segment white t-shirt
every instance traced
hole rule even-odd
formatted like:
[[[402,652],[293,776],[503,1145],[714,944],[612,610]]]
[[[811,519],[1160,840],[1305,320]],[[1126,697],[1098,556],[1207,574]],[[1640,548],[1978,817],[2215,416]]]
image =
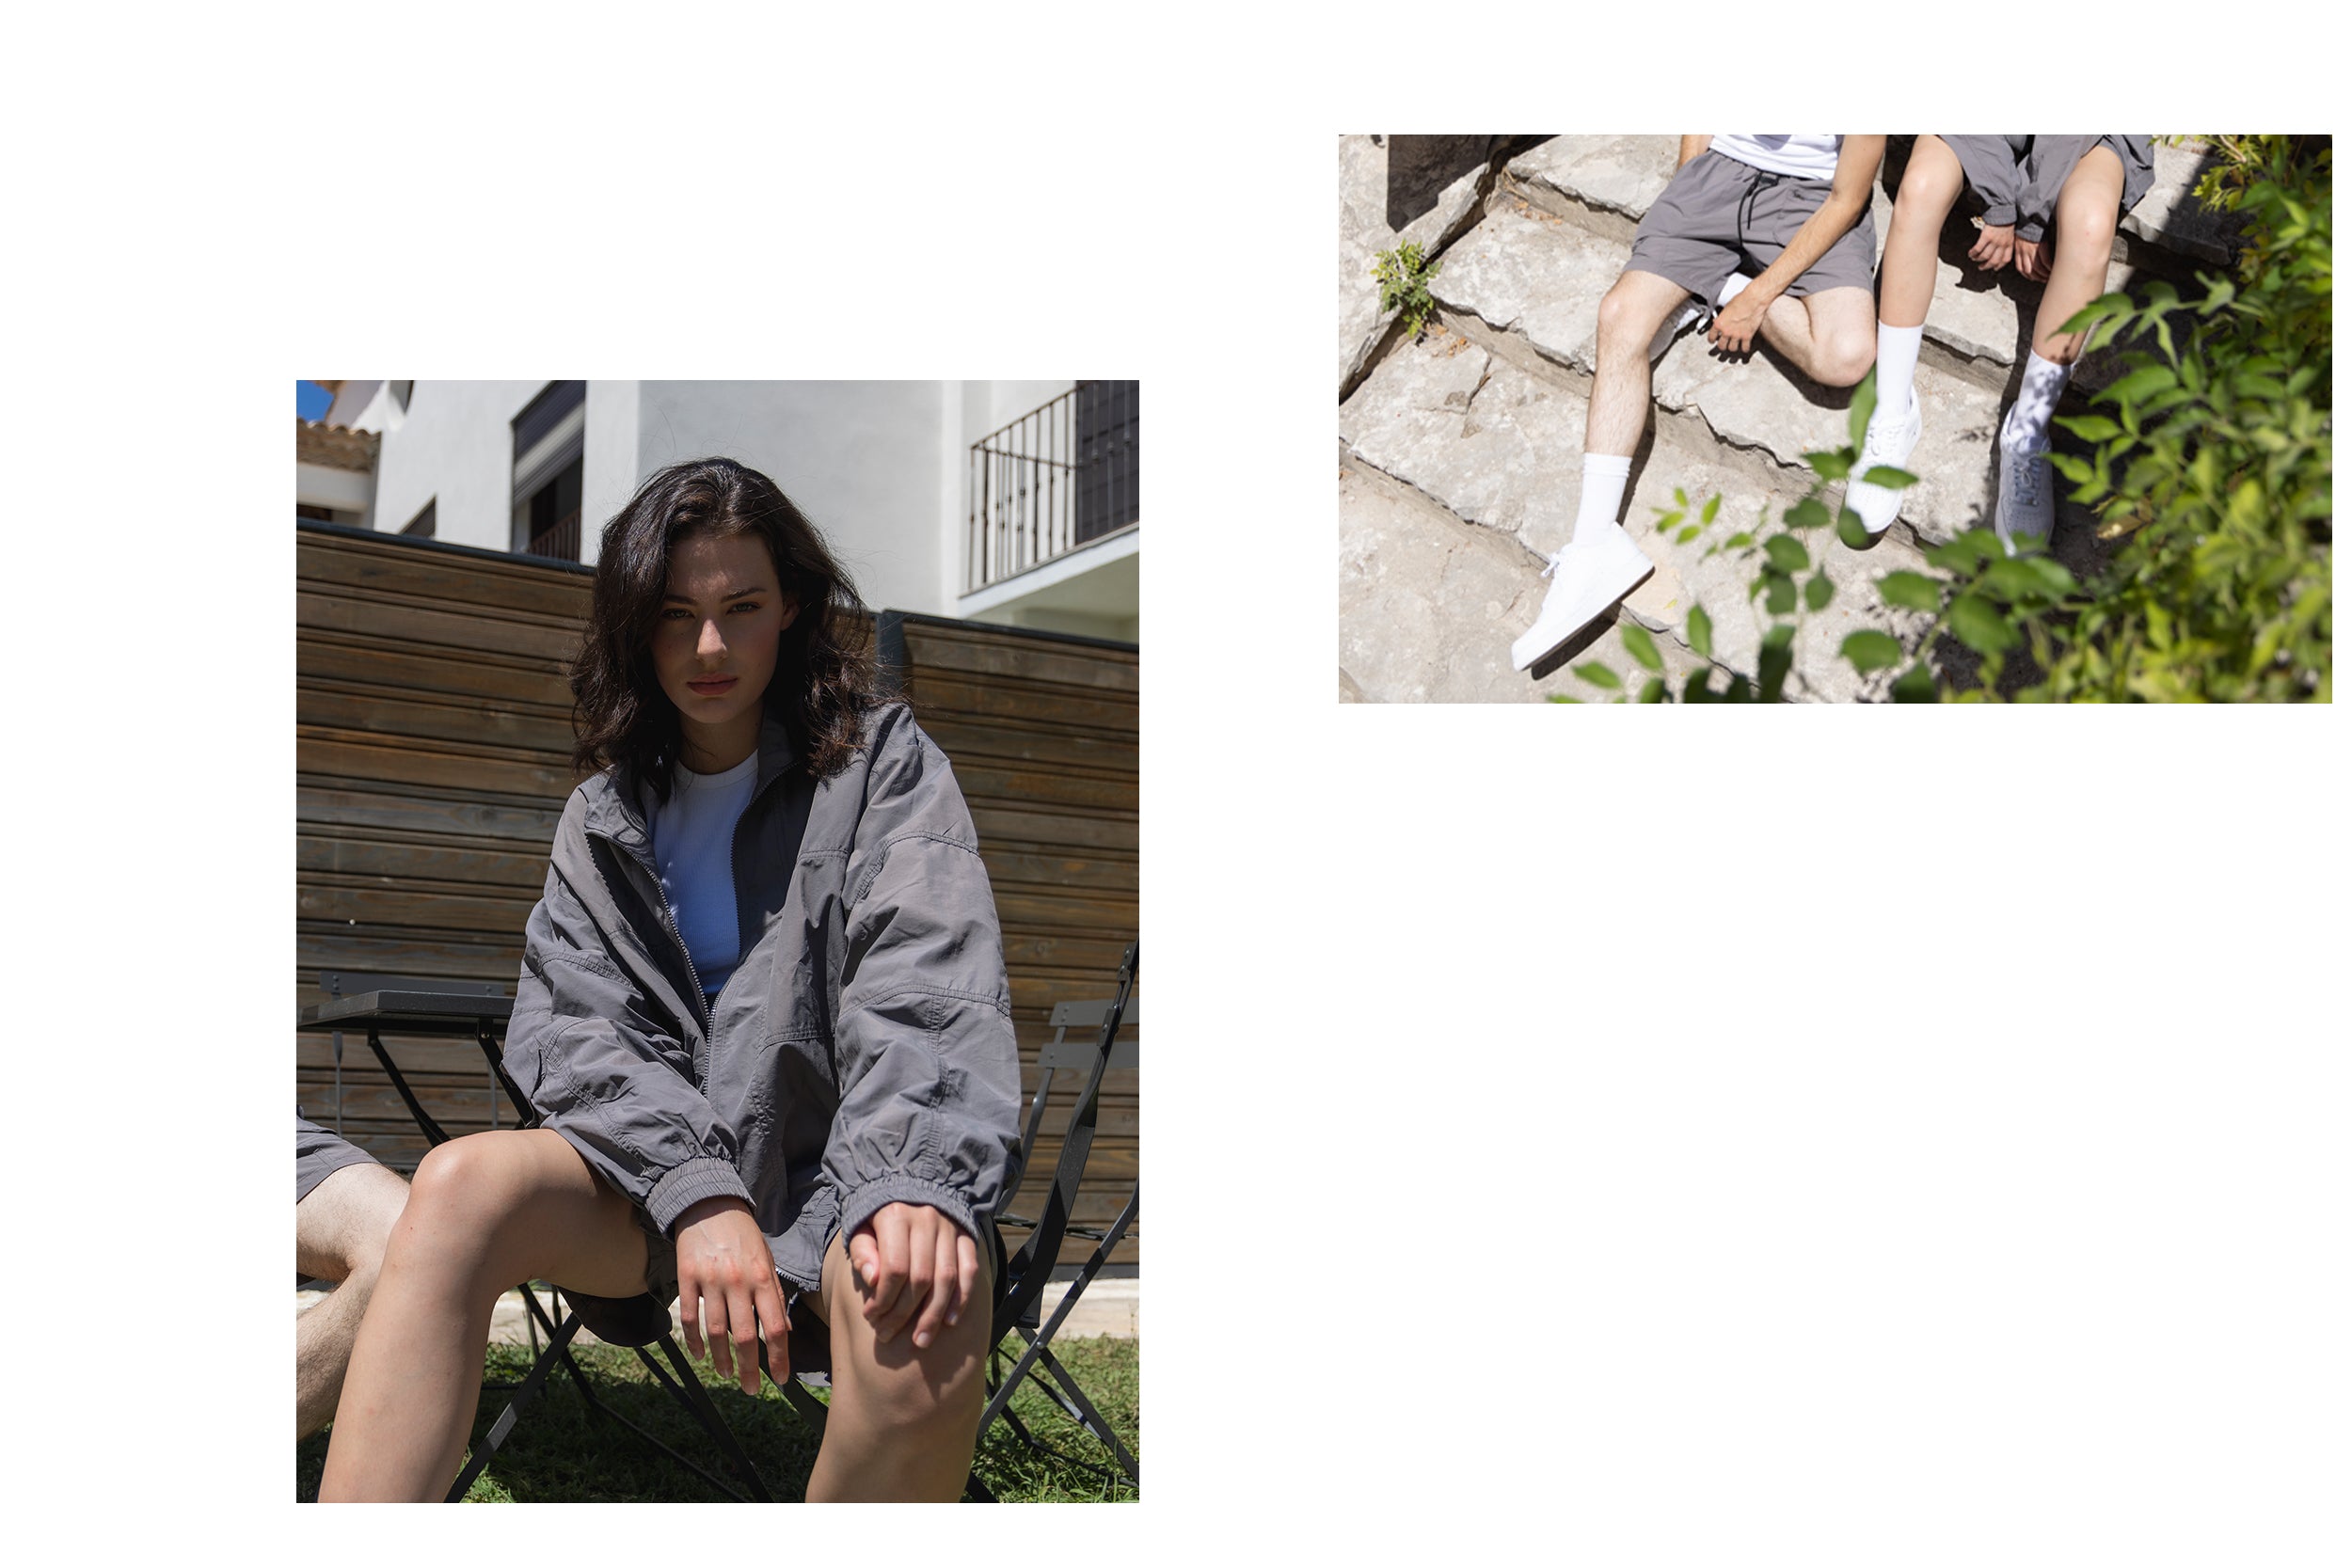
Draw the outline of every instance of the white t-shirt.
[[[1830,181],[1835,171],[1842,135],[1714,135],[1708,149],[1760,169],[1812,180]]]
[[[651,820],[654,856],[665,897],[707,993],[715,994],[740,958],[732,863],[732,832],[757,782],[757,752],[720,774],[697,774],[680,765],[674,769],[672,798],[653,810]]]

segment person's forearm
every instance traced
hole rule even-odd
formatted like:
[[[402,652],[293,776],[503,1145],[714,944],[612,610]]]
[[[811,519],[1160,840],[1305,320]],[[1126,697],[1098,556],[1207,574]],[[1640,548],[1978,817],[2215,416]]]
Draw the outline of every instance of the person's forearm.
[[[1800,228],[1780,255],[1743,293],[1764,292],[1756,295],[1760,303],[1769,304],[1830,250],[1861,215],[1867,198],[1842,198],[1834,192]]]
[[[1681,135],[1677,168],[1677,169],[1707,150],[1711,143],[1711,135]]]

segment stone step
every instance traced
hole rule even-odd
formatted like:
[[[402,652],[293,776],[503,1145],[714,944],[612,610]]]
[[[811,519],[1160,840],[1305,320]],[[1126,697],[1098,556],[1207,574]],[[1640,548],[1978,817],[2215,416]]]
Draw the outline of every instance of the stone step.
[[[1508,663],[1508,642],[1531,623],[1541,597],[1541,560],[1565,543],[1580,498],[1584,398],[1463,338],[1434,333],[1421,342],[1394,346],[1341,410],[1341,435],[1349,456],[1409,487],[1462,524],[1505,535],[1521,546],[1520,560],[1488,552],[1483,569],[1518,581],[1516,596],[1489,587],[1471,604],[1450,605],[1436,594],[1418,610],[1426,646],[1473,649],[1466,657]],[[1707,555],[1707,546],[1766,518],[1776,532],[1782,514],[1804,495],[1808,481],[1778,465],[1726,451],[1702,417],[1667,411],[1636,463],[1624,519],[1658,571],[1628,599],[1623,611],[1688,652],[1688,612],[1701,605],[1714,625],[1714,662],[1753,674],[1765,617],[1747,596],[1755,563],[1730,554]],[[1923,564],[1909,542],[1891,535],[1866,555],[1848,550],[1821,531],[1805,541],[1828,569],[1838,596],[1800,640],[1792,692],[1825,701],[1876,693],[1835,654],[1847,632],[1867,626],[1906,633],[1910,620],[1881,606],[1872,583],[1886,572]],[[1439,575],[1425,552],[1419,564],[1395,567],[1385,611],[1365,611],[1377,598],[1368,588],[1342,607],[1343,668],[1375,667],[1369,646],[1392,634],[1399,594]],[[1656,510],[1672,506],[1677,486],[1697,506],[1709,494],[1724,498],[1710,533],[1683,545],[1655,528]],[[1359,582],[1378,577],[1362,536],[1379,534],[1371,517],[1360,516],[1342,531],[1359,540],[1352,559],[1343,546],[1343,577]],[[1536,672],[1538,682],[1586,656],[1573,649]],[[1461,552],[1460,541],[1440,537],[1449,571]]]
[[[1491,155],[1507,138],[1493,135],[1454,136],[1349,135],[1341,137],[1339,196],[1339,378],[1343,397],[1376,352],[1392,318],[1379,309],[1380,290],[1372,274],[1379,252],[1413,242],[1433,257],[1473,218],[1493,177]]]
[[[1542,701],[1555,694],[1590,699],[1597,689],[1574,673],[1573,666],[1598,660],[1636,691],[1648,675],[1626,651],[1613,616],[1597,634],[1534,677],[1511,668],[1510,642],[1534,620],[1547,585],[1540,577],[1541,562],[1510,536],[1459,519],[1403,483],[1342,454],[1340,483],[1339,654],[1342,701],[1482,702]],[[1667,677],[1677,688],[1702,662],[1678,642],[1661,638],[1658,643]]]

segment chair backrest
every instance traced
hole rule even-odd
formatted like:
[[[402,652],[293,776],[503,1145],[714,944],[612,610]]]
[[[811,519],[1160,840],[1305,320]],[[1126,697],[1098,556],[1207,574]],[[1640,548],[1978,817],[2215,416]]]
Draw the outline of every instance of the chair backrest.
[[[1057,1259],[1093,1141],[1103,1076],[1119,1055],[1119,1036],[1134,1008],[1132,990],[1136,970],[1137,944],[1130,943],[1120,967],[1114,997],[1106,1002],[1065,1004],[1055,1011],[1057,1037],[1045,1050],[1074,1058],[1067,1064],[1086,1073],[1065,1133],[1052,1180],[1029,1239],[1007,1264],[1007,1287],[996,1303],[994,1331],[999,1338],[1018,1322],[1041,1294]],[[1056,1067],[1046,1066],[1025,1132],[1024,1163],[1032,1145]],[[1070,1040],[1069,1032],[1094,1019],[1092,1040]],[[1136,1066],[1136,1046],[1129,1040],[1121,1066]],[[1012,1179],[1010,1191],[1018,1191],[1026,1169]]]

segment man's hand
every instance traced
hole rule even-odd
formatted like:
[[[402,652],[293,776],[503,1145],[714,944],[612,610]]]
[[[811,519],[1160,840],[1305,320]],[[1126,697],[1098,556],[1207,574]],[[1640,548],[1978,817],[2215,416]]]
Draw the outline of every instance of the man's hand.
[[[946,1214],[930,1206],[896,1203],[885,1205],[849,1237],[848,1253],[863,1303],[863,1313],[885,1344],[913,1318],[914,1346],[928,1349],[944,1324],[956,1324],[971,1302],[978,1273],[976,1243]]]
[[[2017,271],[2027,278],[2039,281],[2046,280],[2049,276],[2051,252],[2056,248],[2051,242],[2039,242],[2018,239],[2015,245],[2014,264]]]
[[[708,1358],[722,1376],[737,1379],[746,1395],[758,1395],[760,1370],[755,1347],[763,1333],[768,1343],[769,1365],[780,1378],[789,1375],[787,1310],[770,1246],[746,1203],[730,1196],[701,1199],[683,1212],[675,1230],[681,1326],[690,1356],[705,1356],[705,1329],[708,1334]]]
[[[1986,223],[1968,253],[1969,260],[1983,270],[1997,271],[2009,264],[2017,245],[2013,226],[1994,226]]]
[[[1750,352],[1771,301],[1757,298],[1760,292],[1758,285],[1752,282],[1714,317],[1707,335],[1710,342],[1725,354],[1742,355]]]

